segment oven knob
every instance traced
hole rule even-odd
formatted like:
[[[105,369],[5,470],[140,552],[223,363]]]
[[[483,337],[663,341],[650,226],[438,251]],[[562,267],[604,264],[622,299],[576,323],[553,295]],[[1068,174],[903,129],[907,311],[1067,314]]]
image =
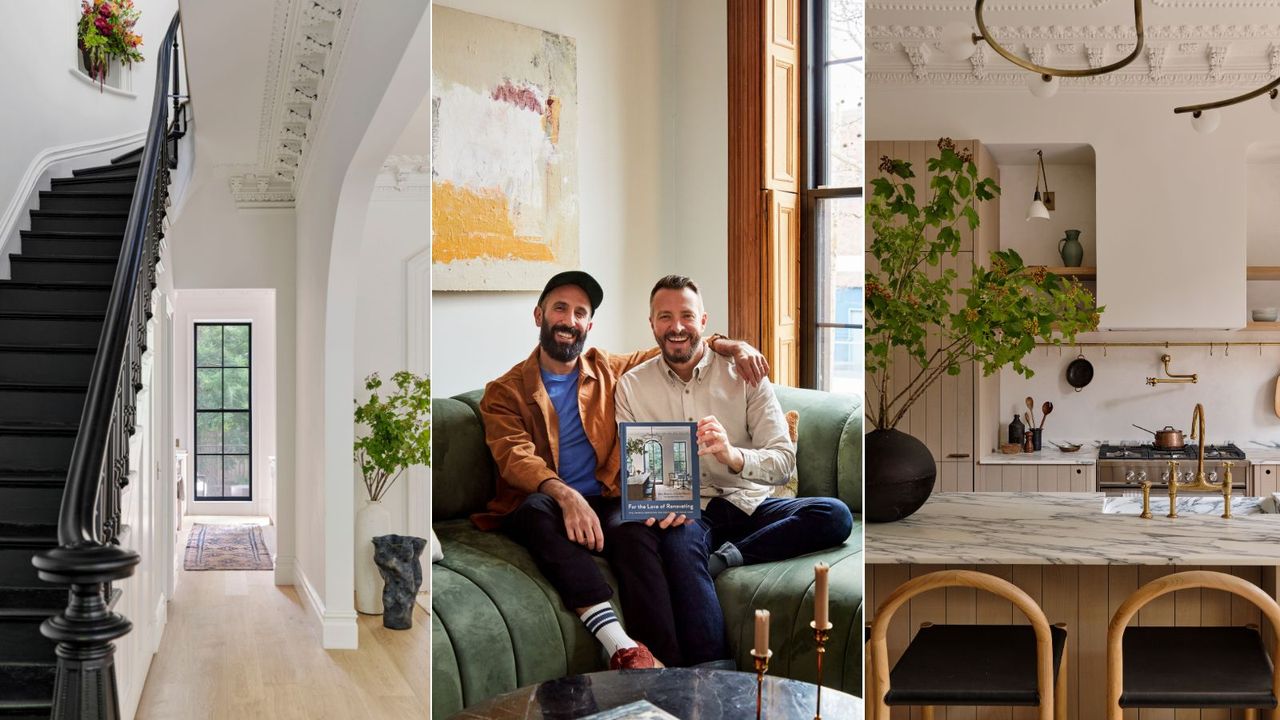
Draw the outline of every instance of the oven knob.
[[[1208,473],[1208,481],[1213,482],[1217,480],[1218,473],[1216,471],[1212,471]]]
[[[1124,478],[1126,482],[1133,482],[1136,474],[1134,470],[1130,470],[1125,473]]]
[[[1170,476],[1169,471],[1165,471],[1161,473],[1161,482],[1167,484],[1169,480]]]
[[[1137,476],[1138,483],[1146,482],[1148,474],[1145,470],[1139,472]]]
[[[1183,474],[1183,478],[1185,482],[1193,482],[1195,479],[1195,471],[1188,471]]]

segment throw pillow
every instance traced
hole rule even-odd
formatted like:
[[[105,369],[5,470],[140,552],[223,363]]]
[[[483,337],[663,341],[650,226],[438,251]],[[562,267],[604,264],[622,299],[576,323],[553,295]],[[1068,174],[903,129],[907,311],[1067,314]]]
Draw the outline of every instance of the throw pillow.
[[[773,497],[784,498],[793,498],[797,496],[798,492],[798,463],[797,468],[793,469],[790,480],[784,485],[774,488],[771,494]],[[787,412],[785,416],[788,426],[790,438],[793,444],[796,444],[798,437],[798,423],[799,415],[797,411],[792,410]]]

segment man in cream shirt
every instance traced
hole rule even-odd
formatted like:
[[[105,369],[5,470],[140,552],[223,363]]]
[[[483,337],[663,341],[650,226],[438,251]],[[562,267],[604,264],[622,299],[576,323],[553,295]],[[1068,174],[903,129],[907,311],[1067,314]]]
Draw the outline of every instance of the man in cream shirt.
[[[846,504],[835,498],[771,498],[772,487],[787,483],[795,466],[795,451],[784,416],[767,378],[754,387],[743,380],[731,362],[708,351],[702,336],[708,320],[696,285],[687,277],[672,275],[660,279],[651,292],[650,325],[662,353],[624,374],[616,390],[617,421],[696,421],[701,471],[702,516],[699,523],[709,534],[708,547],[715,548],[707,563],[712,577],[730,567],[785,559],[841,544],[851,533],[852,516]]]

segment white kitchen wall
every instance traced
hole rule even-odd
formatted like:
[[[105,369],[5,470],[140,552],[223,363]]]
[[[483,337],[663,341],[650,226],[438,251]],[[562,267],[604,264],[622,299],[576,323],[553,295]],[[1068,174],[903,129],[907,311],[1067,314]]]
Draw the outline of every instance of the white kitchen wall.
[[[712,329],[727,333],[727,212],[726,9],[718,2],[553,0],[536,4],[503,0],[446,0],[442,5],[564,34],[576,39],[578,60],[580,229],[581,267],[599,280],[606,293],[587,344],[625,352],[653,344],[647,321],[649,289],[660,276],[676,271],[694,278],[702,287]],[[441,293],[433,293],[433,333],[450,341],[437,344],[433,359],[433,394],[447,396],[481,387],[526,357],[538,342],[532,314],[538,293]],[[483,339],[483,352],[477,352],[473,338]]]
[[[1041,101],[1020,88],[969,86],[904,86],[873,83],[868,87],[868,138],[876,139],[978,138],[986,143],[1086,143],[1096,152],[1096,231],[1099,301],[1108,307],[1102,327],[1115,329],[1243,327],[1246,317],[1245,284],[1241,282],[1246,262],[1246,153],[1253,141],[1275,137],[1275,116],[1265,102],[1248,103],[1223,111],[1222,126],[1212,135],[1195,134],[1186,118],[1172,114],[1171,108],[1204,95],[1155,90],[1133,93],[1065,87],[1053,98]]]
[[[1038,349],[1023,361],[1037,374],[1027,380],[1007,368],[1000,373],[1000,438],[1015,412],[1025,411],[1025,396],[1034,397],[1038,422],[1041,403],[1047,400],[1055,405],[1044,426],[1046,440],[1149,440],[1151,436],[1131,426],[1131,422],[1155,430],[1169,424],[1189,434],[1191,414],[1196,402],[1205,405],[1209,443],[1234,441],[1247,452],[1262,449],[1246,441],[1263,439],[1280,441],[1280,420],[1274,412],[1275,384],[1280,372],[1280,347],[1252,347],[1247,341],[1278,341],[1280,334],[1170,333],[1160,335],[1158,341],[1215,340],[1219,343],[1213,348],[1151,347],[1129,348],[1083,348],[1095,371],[1094,380],[1078,394],[1065,381],[1066,366],[1077,356],[1071,347]],[[1144,384],[1147,377],[1163,377],[1160,356],[1167,352],[1172,356],[1171,370],[1176,373],[1198,373],[1198,384],[1163,384],[1153,387]],[[1106,340],[1154,341],[1150,334],[1108,334]]]
[[[1015,249],[1027,264],[1058,266],[1063,264],[1058,248],[1067,228],[1081,230],[1080,241],[1084,249],[1083,266],[1096,266],[1097,258],[1095,212],[1095,172],[1091,165],[1053,165],[1046,163],[1045,171],[1051,181],[1049,186],[1055,195],[1056,206],[1048,221],[1026,221],[1027,212],[1033,196],[1039,167],[1035,165],[999,165],[1001,194],[1000,213],[1001,249]]]

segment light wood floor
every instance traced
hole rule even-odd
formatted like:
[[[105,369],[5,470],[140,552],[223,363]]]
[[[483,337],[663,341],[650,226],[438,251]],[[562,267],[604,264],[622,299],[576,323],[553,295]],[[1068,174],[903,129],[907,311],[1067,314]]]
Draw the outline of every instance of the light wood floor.
[[[359,651],[327,651],[321,648],[318,626],[294,588],[273,586],[271,571],[180,571],[177,589],[168,609],[168,624],[160,650],[154,658],[137,714],[138,720],[263,718],[320,720],[324,719],[419,720],[429,717],[428,687],[429,617],[420,607],[415,608],[414,628],[405,632],[383,629],[380,616],[359,616]]]

